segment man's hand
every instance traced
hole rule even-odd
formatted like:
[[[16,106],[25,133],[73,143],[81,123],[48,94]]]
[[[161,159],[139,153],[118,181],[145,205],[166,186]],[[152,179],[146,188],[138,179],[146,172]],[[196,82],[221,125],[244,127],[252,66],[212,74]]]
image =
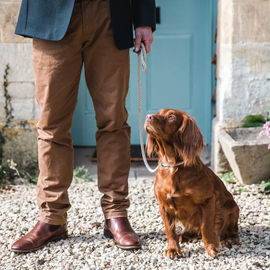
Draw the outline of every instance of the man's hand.
[[[151,27],[145,26],[141,26],[143,27],[137,27],[135,30],[135,47],[134,52],[138,53],[140,49],[141,42],[145,42],[144,43],[146,49],[146,53],[148,54],[149,53],[151,49],[151,45],[153,41],[153,38],[152,31]]]

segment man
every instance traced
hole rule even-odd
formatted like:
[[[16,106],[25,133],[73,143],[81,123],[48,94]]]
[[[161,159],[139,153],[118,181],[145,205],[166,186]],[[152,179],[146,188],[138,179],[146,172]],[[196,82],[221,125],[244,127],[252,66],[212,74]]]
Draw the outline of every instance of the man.
[[[153,41],[152,33],[155,29],[155,0],[29,0],[23,0],[16,29],[16,34],[33,38],[33,63],[35,78],[36,97],[41,110],[40,120],[37,125],[38,133],[39,168],[40,172],[37,188],[37,200],[40,211],[40,216],[37,224],[30,232],[12,245],[11,250],[15,252],[28,252],[36,250],[44,246],[49,241],[67,238],[67,212],[70,207],[67,191],[71,183],[73,175],[73,150],[71,132],[72,115],[76,107],[78,88],[82,66],[84,62],[86,82],[94,104],[98,129],[96,136],[98,163],[98,188],[104,194],[101,200],[101,205],[105,216],[104,235],[115,239],[119,247],[125,249],[140,248],[140,240],[131,227],[127,218],[127,209],[130,203],[127,198],[128,192],[128,177],[130,162],[130,128],[126,122],[128,115],[125,106],[125,99],[128,91],[129,77],[129,48],[133,46],[132,20],[135,28],[135,52],[139,51],[141,40],[145,43],[147,54]]]

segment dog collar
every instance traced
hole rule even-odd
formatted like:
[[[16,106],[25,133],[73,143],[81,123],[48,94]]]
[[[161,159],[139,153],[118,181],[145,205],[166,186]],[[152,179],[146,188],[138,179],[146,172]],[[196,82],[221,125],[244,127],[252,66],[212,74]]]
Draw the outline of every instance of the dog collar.
[[[165,167],[171,168],[175,168],[184,164],[184,162],[180,162],[174,165],[173,164],[160,162],[160,166]]]

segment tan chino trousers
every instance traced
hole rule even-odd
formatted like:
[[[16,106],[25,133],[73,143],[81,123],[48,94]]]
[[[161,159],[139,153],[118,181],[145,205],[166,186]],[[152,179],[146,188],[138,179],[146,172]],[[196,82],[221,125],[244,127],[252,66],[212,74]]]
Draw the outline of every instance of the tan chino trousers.
[[[125,104],[129,83],[129,50],[118,50],[115,46],[113,38],[108,0],[82,0],[76,2],[68,30],[64,38],[60,41],[47,41],[33,38],[33,62],[35,78],[36,97],[41,110],[40,119],[37,126],[38,132],[39,169],[40,173],[37,188],[37,199],[40,210],[39,220],[51,224],[57,225],[67,223],[67,214],[70,204],[67,191],[73,178],[73,147],[71,135],[71,127],[73,114],[76,106],[79,82],[83,62],[85,67],[85,79],[94,105],[98,130],[96,136],[98,163],[98,188],[104,194],[101,200],[101,205],[106,219],[127,216],[126,210],[129,206],[128,193],[128,176],[130,164],[130,128],[126,122],[128,115]]]

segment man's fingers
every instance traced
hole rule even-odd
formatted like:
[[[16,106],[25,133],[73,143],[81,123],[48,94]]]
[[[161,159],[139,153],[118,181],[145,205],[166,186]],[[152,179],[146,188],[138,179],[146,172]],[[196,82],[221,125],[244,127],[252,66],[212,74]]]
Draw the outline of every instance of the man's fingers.
[[[137,35],[135,41],[135,49],[134,50],[137,54],[139,52],[141,44],[142,38],[142,36],[141,35]]]
[[[151,27],[147,26],[140,26],[135,29],[135,37],[136,35],[135,41],[134,52],[138,53],[140,51],[141,43],[142,42],[144,42],[146,53],[149,53],[151,49],[151,45],[153,41],[153,36]]]
[[[149,40],[145,40],[144,44],[145,44],[146,53],[148,54],[150,52],[151,48],[151,42]]]
[[[138,53],[141,47],[141,42],[143,42],[145,46],[146,51],[147,55],[149,53],[151,49],[152,39],[150,38],[146,38],[142,36],[138,36],[140,37],[136,37],[135,42],[135,47],[134,52]]]
[[[152,31],[151,27],[147,27],[141,26],[143,27],[137,27],[135,30],[135,37],[136,35],[135,43],[135,47],[134,52],[138,53],[140,49],[141,45],[141,42],[144,42],[146,51],[146,53],[149,53],[151,49],[151,45],[153,41],[153,38]]]

